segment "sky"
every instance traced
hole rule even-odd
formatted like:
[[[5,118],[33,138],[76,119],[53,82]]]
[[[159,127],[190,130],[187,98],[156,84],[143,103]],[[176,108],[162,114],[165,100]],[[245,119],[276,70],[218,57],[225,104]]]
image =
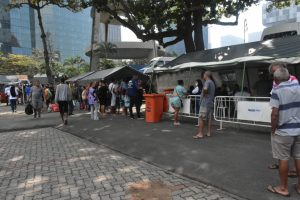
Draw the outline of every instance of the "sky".
[[[242,43],[244,42],[244,20],[247,19],[247,24],[248,30],[246,33],[245,42],[251,42],[260,40],[261,33],[265,27],[262,24],[262,3],[258,5],[254,5],[245,12],[240,14],[239,21],[238,25],[234,26],[228,26],[210,25],[208,30],[209,32],[209,36],[208,40],[209,44],[209,48],[217,48],[223,46],[232,45]],[[131,30],[122,26],[121,31],[121,35],[122,41],[140,41]]]

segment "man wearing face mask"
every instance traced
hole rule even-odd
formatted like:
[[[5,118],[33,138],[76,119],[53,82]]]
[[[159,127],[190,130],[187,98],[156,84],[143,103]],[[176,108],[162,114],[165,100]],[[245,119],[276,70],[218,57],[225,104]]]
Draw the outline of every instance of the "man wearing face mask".
[[[203,86],[202,81],[198,79],[197,81],[196,79],[195,86],[195,87],[192,92],[193,95],[197,95],[199,96],[195,97],[195,113],[198,114],[199,114],[200,104],[200,97],[202,90]]]

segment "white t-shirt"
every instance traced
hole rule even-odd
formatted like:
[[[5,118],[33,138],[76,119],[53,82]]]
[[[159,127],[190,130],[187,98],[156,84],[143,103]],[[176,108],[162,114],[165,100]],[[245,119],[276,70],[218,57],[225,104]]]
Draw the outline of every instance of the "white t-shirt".
[[[15,90],[16,96],[14,97],[12,96],[10,90],[10,86],[8,90],[4,89],[6,90],[5,93],[9,96],[9,100],[16,99],[18,98],[18,90],[16,87]]]

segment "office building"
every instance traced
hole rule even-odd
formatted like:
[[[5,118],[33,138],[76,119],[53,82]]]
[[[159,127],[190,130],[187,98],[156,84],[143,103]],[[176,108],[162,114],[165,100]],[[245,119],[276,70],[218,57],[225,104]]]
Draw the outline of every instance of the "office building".
[[[263,25],[270,27],[271,26],[277,25],[281,23],[285,23],[300,22],[300,5],[297,5],[293,4],[292,6],[280,9],[277,9],[275,8],[268,12],[267,9],[268,3],[266,3],[262,8],[263,15],[262,18]]]
[[[88,60],[88,59],[85,55],[85,51],[86,47],[91,41],[91,33],[92,21],[90,15],[90,9],[86,9],[78,13],[74,13],[66,9],[55,6],[46,6],[42,11],[43,20],[46,34],[48,38],[49,47],[50,47],[52,51],[58,52],[61,61],[69,57],[76,56],[80,56]],[[39,26],[37,22],[37,15],[35,15],[36,48],[42,49],[42,42],[40,36],[40,30]]]
[[[27,6],[24,6],[20,9],[14,9],[9,12],[2,12],[9,1],[10,0],[5,0],[0,2],[0,10],[2,10],[0,13],[0,41],[1,51],[5,53],[22,54],[27,55],[31,55],[32,49],[35,45],[35,38],[34,17],[34,11]]]
[[[90,15],[90,9],[86,9],[78,13],[74,13],[66,9],[53,6],[46,6],[42,11],[43,24],[47,35],[47,40],[50,50],[58,53],[61,61],[68,57],[76,56],[80,56],[86,59],[88,59],[85,55],[85,50],[91,41],[91,33],[92,21]],[[35,11],[27,6],[24,6],[19,9],[14,9],[9,12],[0,12],[0,41],[1,51],[5,53],[21,54],[26,55],[31,55],[33,48],[43,49],[42,42],[40,36],[40,29]],[[9,1],[10,0],[0,0],[0,10],[3,10]]]

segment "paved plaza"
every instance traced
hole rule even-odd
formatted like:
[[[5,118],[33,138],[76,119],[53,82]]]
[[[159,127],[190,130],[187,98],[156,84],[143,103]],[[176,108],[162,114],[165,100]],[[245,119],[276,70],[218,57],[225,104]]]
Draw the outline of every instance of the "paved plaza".
[[[0,133],[0,199],[114,199],[174,199],[223,200],[240,199],[213,187],[179,176],[148,164],[117,153],[102,146],[91,143],[72,135],[53,128],[43,128],[30,130]]]

